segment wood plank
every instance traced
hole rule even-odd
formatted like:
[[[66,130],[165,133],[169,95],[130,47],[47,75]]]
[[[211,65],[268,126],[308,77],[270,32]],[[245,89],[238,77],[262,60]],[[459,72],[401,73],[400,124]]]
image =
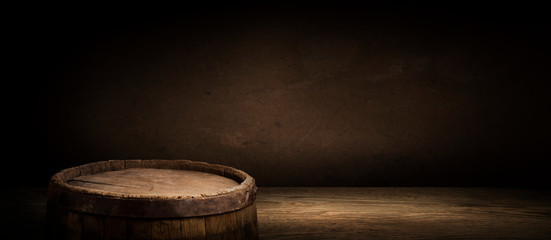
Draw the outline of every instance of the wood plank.
[[[254,203],[236,212],[237,228],[239,232],[239,236],[243,239],[257,239],[258,235],[257,224],[257,219],[255,203]]]
[[[82,235],[81,239],[86,240],[91,239],[89,240],[96,239],[103,239],[104,233],[104,217],[95,215],[83,214],[82,217]]]
[[[146,219],[127,219],[127,239],[141,239],[139,240],[146,239],[152,239],[153,223],[155,221],[153,221]]]
[[[226,234],[225,234],[228,238],[226,239],[238,240],[243,239],[243,232],[237,220],[238,216],[244,214],[244,211],[233,211],[235,212],[226,213],[221,215],[222,219],[223,217],[223,222],[226,226]]]
[[[240,231],[237,231],[237,221],[235,212],[231,212],[229,213],[210,216],[205,217],[205,230],[207,239],[221,239],[225,240],[242,239],[242,234],[240,234]]]
[[[506,189],[431,188],[260,188],[257,197],[260,239],[271,239],[551,239],[551,192],[541,191]]]
[[[240,185],[237,182],[229,178],[209,173],[183,170],[167,169],[139,168],[132,168],[123,170],[103,172],[96,174],[77,177],[68,181],[68,184],[101,191],[128,194],[150,196],[164,196],[168,197],[187,196],[198,196],[202,194],[214,195],[220,192]]]
[[[65,226],[66,226],[65,237],[64,239],[71,240],[80,240],[82,235],[82,216],[80,213],[76,213],[68,210],[67,214]]]
[[[248,219],[248,221],[245,226],[243,226],[244,233],[245,239],[258,239],[259,234],[258,233],[258,227],[257,212],[256,203],[253,203],[253,204],[246,208],[245,212]]]
[[[127,231],[126,224],[126,219],[122,217],[105,217],[104,222],[104,239],[107,240],[121,240],[126,239],[126,234],[127,236],[126,229]]]
[[[226,226],[222,219],[217,215],[215,216],[209,216],[205,217],[205,231],[207,239],[207,240],[216,239],[226,239],[228,238],[224,238],[226,229]]]
[[[163,220],[163,221],[167,226],[169,235],[169,239],[178,240],[182,239],[181,222],[181,220],[179,219],[170,219],[168,220]]]
[[[179,219],[161,219],[159,220],[151,220],[152,222],[152,239],[157,240],[180,240],[182,237],[180,221]]]
[[[185,218],[180,220],[181,228],[182,239],[197,240],[204,240],[206,239],[205,218],[201,217],[196,217],[198,218]]]
[[[168,225],[162,222],[164,221],[160,220],[157,220],[159,221],[153,221],[152,224],[152,238],[150,239],[157,240],[170,239]]]

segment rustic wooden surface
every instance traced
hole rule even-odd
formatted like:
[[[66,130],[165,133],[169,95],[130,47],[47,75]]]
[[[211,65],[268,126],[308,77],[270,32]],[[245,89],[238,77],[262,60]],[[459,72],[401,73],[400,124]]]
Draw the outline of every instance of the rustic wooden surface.
[[[70,239],[79,240],[92,239],[145,240],[157,239],[161,240],[190,240],[194,239],[213,240],[225,239],[232,240],[258,240],[257,213],[255,202],[252,204],[239,210],[216,215],[182,218],[166,218],[162,219],[154,218],[129,218],[95,215],[57,209],[55,218],[47,218],[48,223],[51,227],[47,228],[49,239]]]
[[[209,173],[183,170],[144,168],[134,168],[122,170],[103,172],[91,175],[80,176],[68,181],[68,184],[76,186],[108,192],[139,195],[148,196],[148,195],[169,197],[186,195],[186,196],[206,194],[213,195],[224,189],[228,189],[240,185],[237,182],[229,178]]]
[[[254,240],[258,238],[255,198],[256,188],[253,178],[239,170],[224,166],[186,160],[113,160],[96,162],[62,170],[51,177],[48,189],[48,201],[46,209],[47,235],[49,239],[73,239],[77,240],[92,239],[141,239],[145,240],[156,239],[245,239]],[[106,225],[107,223],[125,230],[125,235]]]
[[[551,239],[551,192],[539,190],[436,188],[260,188],[257,197],[258,221],[260,239]],[[22,188],[3,190],[0,205],[4,214],[1,225],[3,234],[16,234],[21,239],[41,239],[45,230],[44,225],[46,202],[46,188]],[[105,224],[105,231],[116,231],[111,224]]]
[[[147,160],[134,159],[130,160],[117,160],[99,161],[65,169],[53,175],[50,179],[50,185],[65,191],[113,197],[116,198],[176,199],[200,197],[227,197],[230,195],[240,194],[253,195],[256,190],[255,180],[246,173],[240,170],[226,166],[195,161],[185,160],[171,160],[153,159]],[[238,185],[233,187],[233,182],[225,185],[232,185],[230,188],[223,187],[216,190],[213,195],[206,194],[203,190],[199,195],[189,194],[190,195],[178,194],[158,195],[149,193],[151,186],[154,182],[162,188],[162,180],[174,180],[178,181],[186,171],[200,172],[195,174],[209,173],[237,181]],[[141,189],[134,183],[118,183],[112,179],[106,179],[114,177],[123,177],[130,181],[135,181],[146,186],[145,189]],[[110,192],[102,190],[101,185],[108,185],[117,191]],[[202,185],[219,184],[207,179],[206,183],[196,183]],[[148,194],[134,194],[134,190],[145,190]],[[196,180],[201,176],[191,176],[189,180]],[[179,183],[186,185],[188,183],[184,181]],[[124,188],[131,190],[121,192]],[[186,170],[183,172],[179,172],[175,170]],[[140,169],[154,169],[152,170],[138,170]],[[157,179],[160,177],[170,179]],[[85,182],[90,179],[92,182]],[[81,185],[91,187],[81,187]],[[161,170],[167,170],[165,173]],[[116,173],[107,173],[112,171]],[[68,183],[73,180],[72,184]]]
[[[551,192],[520,190],[498,189],[420,188],[260,188],[257,197],[260,238],[265,240],[270,239],[551,239]]]
[[[157,218],[172,218],[202,216],[218,214],[239,210],[253,203],[255,199],[256,187],[254,179],[244,172],[230,167],[202,162],[186,160],[163,160],[159,159],[147,160],[114,160],[94,162],[62,170],[51,177],[48,189],[48,209],[54,209],[56,205],[67,210],[95,215],[126,217]],[[47,216],[58,217],[54,213]]]

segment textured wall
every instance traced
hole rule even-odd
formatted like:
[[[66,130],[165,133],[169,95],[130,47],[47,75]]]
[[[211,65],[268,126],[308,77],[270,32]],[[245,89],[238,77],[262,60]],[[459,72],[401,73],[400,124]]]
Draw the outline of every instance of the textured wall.
[[[499,15],[439,11],[403,8],[398,11],[343,8],[257,8],[231,11],[203,9],[192,14],[146,17],[137,14],[124,18],[112,13],[108,20],[72,17],[78,21],[71,24],[62,19],[51,20],[62,25],[51,33],[55,49],[42,50],[55,62],[45,65],[56,69],[45,83],[38,84],[37,116],[34,123],[38,130],[39,144],[49,164],[37,163],[47,169],[39,173],[41,179],[59,169],[87,162],[110,159],[189,159],[230,165],[247,171],[256,178],[260,186],[303,186],[472,185],[543,186],[546,148],[549,135],[548,119],[549,96],[544,84],[549,49],[542,49],[547,36],[540,36],[536,26]]]

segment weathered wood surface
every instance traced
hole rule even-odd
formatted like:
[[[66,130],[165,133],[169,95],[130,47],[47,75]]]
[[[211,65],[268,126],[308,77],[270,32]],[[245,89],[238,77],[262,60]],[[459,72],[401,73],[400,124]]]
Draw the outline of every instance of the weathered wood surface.
[[[49,239],[72,239],[76,240],[97,239],[140,240],[148,240],[152,239],[167,240],[189,240],[198,239],[207,240],[218,239],[239,240],[244,239],[253,240],[258,239],[258,230],[255,204],[254,203],[240,210],[216,215],[196,217],[159,219],[114,217],[94,215],[70,211],[60,211],[57,218],[49,218],[48,220],[51,225],[57,228],[51,229],[48,235]]]
[[[498,189],[425,188],[260,188],[257,199],[260,239],[434,239],[551,239],[551,193],[546,191]]]
[[[52,239],[258,239],[255,199],[256,186],[253,178],[239,170],[229,167],[185,160],[111,160],[92,163],[63,170],[51,177],[48,191],[47,218],[48,224],[48,237]]]
[[[68,181],[68,184],[85,188],[98,190],[107,193],[117,193],[157,197],[160,196],[168,197],[187,196],[202,196],[200,194],[215,195],[219,192],[235,187],[239,185],[235,180],[214,174],[202,172],[184,170],[164,169],[142,168],[132,168],[115,171],[111,171],[77,177]]]
[[[473,188],[464,189],[448,188],[271,188],[261,187],[257,195],[258,219],[260,239],[274,240],[281,239],[551,239],[551,192],[538,190],[485,189]],[[46,189],[22,188],[3,191],[0,206],[5,217],[2,218],[2,232],[8,236],[18,236],[18,239],[43,239],[46,204]],[[105,231],[118,231],[121,236],[126,236],[126,229],[116,226],[113,222],[125,224],[116,219],[105,219]],[[197,233],[204,231],[202,220],[180,224],[194,225]],[[188,232],[189,238],[196,233]]]
[[[235,192],[240,192],[247,193],[256,191],[256,187],[254,179],[243,171],[231,167],[187,160],[114,160],[95,162],[62,170],[51,177],[50,184],[63,190],[74,192],[119,198],[139,198],[172,199],[193,198],[199,196],[220,197]],[[221,188],[211,194],[201,193],[197,195],[192,194],[188,195],[184,194],[153,195],[148,193],[144,194],[139,193],[144,186],[136,186],[142,184],[146,184],[145,189],[151,188],[152,181],[162,181],[154,178],[155,177],[165,178],[164,175],[154,175],[162,170],[166,170],[168,180],[178,179],[178,177],[187,177],[177,175],[191,171],[197,174],[210,174],[236,181],[237,185],[232,182],[227,182],[231,187],[227,188],[223,183]],[[118,191],[107,192],[100,187],[101,182],[96,182],[95,186],[92,182],[86,183],[85,181],[91,178],[91,180],[109,181],[105,183]],[[131,180],[136,181],[140,184],[134,184],[124,185],[124,183],[116,183],[115,179],[105,180],[110,177],[125,177]],[[198,176],[190,176],[187,180],[193,180]],[[215,181],[210,181],[210,184],[219,184]],[[150,184],[145,183],[143,180],[150,180]],[[120,192],[126,187],[126,191]],[[175,170],[186,170],[181,172]],[[83,180],[79,184],[79,179]],[[215,178],[219,180],[223,178]]]
[[[255,199],[256,187],[254,179],[244,172],[230,167],[186,160],[111,160],[87,164],[63,170],[57,173],[50,179],[49,190],[49,204],[58,205],[68,210],[90,214],[109,216],[126,217],[159,218],[171,218],[213,215],[238,210],[252,204]]]

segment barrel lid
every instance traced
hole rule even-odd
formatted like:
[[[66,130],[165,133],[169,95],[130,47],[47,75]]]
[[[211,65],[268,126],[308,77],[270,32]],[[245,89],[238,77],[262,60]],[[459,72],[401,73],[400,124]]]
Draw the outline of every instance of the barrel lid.
[[[49,193],[49,203],[74,211],[111,216],[155,218],[186,217],[212,215],[237,210],[247,206],[254,202],[256,190],[255,180],[244,172],[230,167],[186,160],[110,160],[87,164],[63,170],[55,174],[50,180]]]

